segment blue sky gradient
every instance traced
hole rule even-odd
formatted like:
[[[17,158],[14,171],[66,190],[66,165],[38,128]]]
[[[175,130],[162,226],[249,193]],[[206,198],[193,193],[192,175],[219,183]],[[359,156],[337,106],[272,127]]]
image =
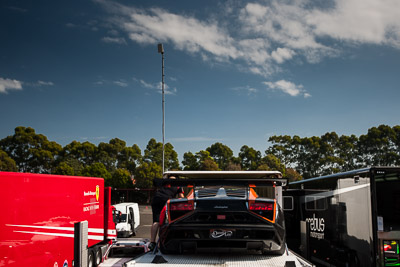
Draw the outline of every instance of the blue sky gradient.
[[[17,126],[31,127],[64,146],[73,141],[107,142],[116,137],[126,141],[129,146],[137,143],[143,151],[151,137],[162,141],[161,84],[161,55],[157,53],[157,43],[163,43],[165,51],[166,97],[166,141],[172,143],[181,158],[184,152],[199,152],[217,141],[226,144],[237,154],[241,146],[247,145],[263,152],[269,145],[267,139],[273,135],[319,136],[332,130],[340,135],[365,134],[369,128],[383,124],[392,126],[400,124],[400,74],[400,2],[396,0],[343,0],[321,1],[296,0],[248,1],[104,1],[20,1],[2,0],[0,6],[0,139],[12,134]]]

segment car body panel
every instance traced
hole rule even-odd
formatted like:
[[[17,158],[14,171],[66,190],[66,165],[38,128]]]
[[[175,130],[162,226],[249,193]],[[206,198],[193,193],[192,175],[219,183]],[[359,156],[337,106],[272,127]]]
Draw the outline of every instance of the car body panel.
[[[259,185],[276,186],[277,183],[286,183],[278,178],[280,173],[274,172],[268,173],[264,172],[263,176],[253,171],[250,178],[246,178],[244,171],[239,176],[236,172],[231,180],[226,172],[219,179],[216,172],[209,172],[210,176],[204,175],[208,178],[201,179],[201,172],[191,172],[193,179],[170,179],[174,185],[189,185],[190,189],[187,198],[171,199],[167,202],[165,210],[165,219],[160,230],[160,248],[163,253],[182,253],[187,250],[194,251],[221,248],[232,250],[258,250],[268,254],[282,254],[285,250],[285,234],[283,212],[276,199],[259,197],[254,189]]]

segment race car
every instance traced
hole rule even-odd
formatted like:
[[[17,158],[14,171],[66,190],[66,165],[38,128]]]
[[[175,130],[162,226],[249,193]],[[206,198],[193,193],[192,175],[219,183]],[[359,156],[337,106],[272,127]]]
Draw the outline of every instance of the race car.
[[[222,250],[228,252],[239,250],[248,251],[260,251],[264,254],[283,254],[286,248],[285,235],[284,215],[280,205],[281,201],[281,192],[278,188],[287,184],[287,180],[282,178],[282,173],[275,171],[175,171],[165,173],[164,179],[159,179],[164,186],[182,186],[187,188],[188,193],[186,198],[170,199],[167,203],[160,217],[160,250],[164,253],[178,253],[203,251],[218,251]],[[267,197],[260,197],[257,192]],[[174,179],[169,179],[172,175]]]

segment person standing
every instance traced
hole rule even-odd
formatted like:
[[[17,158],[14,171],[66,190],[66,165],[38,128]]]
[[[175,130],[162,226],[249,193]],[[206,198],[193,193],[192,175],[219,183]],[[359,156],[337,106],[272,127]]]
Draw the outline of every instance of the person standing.
[[[156,243],[156,236],[157,236],[160,224],[160,214],[163,208],[168,200],[177,196],[183,199],[184,195],[184,190],[180,187],[172,187],[167,185],[160,188],[155,192],[152,202],[151,207],[152,205],[153,223],[151,229],[151,236],[149,248],[151,250],[155,249]],[[170,179],[174,179],[174,177],[169,177]]]

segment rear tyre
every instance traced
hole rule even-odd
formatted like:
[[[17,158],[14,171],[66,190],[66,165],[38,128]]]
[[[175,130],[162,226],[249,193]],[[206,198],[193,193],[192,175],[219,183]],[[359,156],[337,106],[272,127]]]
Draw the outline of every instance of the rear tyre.
[[[97,267],[101,262],[102,258],[102,254],[101,247],[98,247],[96,250],[95,257],[95,261]]]
[[[94,253],[92,249],[89,249],[88,252],[88,267],[96,267]]]

